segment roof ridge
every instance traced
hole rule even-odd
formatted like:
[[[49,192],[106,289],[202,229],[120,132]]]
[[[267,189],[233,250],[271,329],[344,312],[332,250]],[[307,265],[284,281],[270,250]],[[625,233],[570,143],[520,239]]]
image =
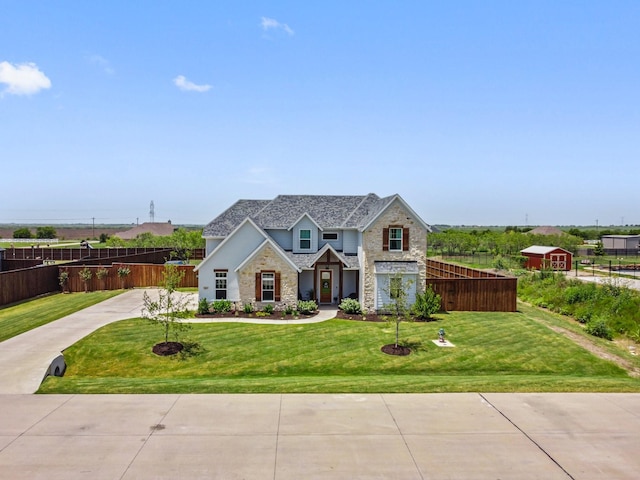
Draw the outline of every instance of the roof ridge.
[[[341,224],[340,227],[344,227],[358,210],[367,199],[373,196],[373,197],[377,197],[379,198],[376,194],[372,193],[370,193],[366,195],[363,195],[361,200],[358,204]]]

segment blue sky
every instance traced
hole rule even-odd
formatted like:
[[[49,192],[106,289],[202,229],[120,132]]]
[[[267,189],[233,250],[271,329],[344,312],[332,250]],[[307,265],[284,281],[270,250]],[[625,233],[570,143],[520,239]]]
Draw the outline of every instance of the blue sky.
[[[0,223],[129,223],[148,221],[150,200],[154,201],[156,221],[204,225],[239,198],[272,198],[279,194],[400,194],[428,223],[476,225],[599,225],[640,224],[638,191],[640,139],[640,3],[636,1],[268,1],[0,1]]]

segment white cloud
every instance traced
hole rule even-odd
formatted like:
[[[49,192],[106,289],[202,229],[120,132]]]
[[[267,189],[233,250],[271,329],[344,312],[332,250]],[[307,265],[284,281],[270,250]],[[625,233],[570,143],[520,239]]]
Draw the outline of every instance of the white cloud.
[[[178,75],[173,81],[176,86],[181,90],[186,91],[205,92],[211,89],[213,86],[205,84],[203,85],[198,85],[186,79],[186,77],[182,75]]]
[[[261,17],[261,25],[264,31],[267,31],[271,29],[277,29],[282,30],[291,36],[295,33],[287,24],[281,23],[274,19],[266,17]]]
[[[103,70],[106,74],[113,75],[116,71],[111,67],[110,62],[103,57],[99,55],[91,55],[88,59],[91,64],[95,65]]]
[[[248,168],[245,173],[242,177],[242,182],[255,185],[267,185],[275,183],[275,177],[272,170],[269,168],[258,166],[254,166]]]
[[[51,86],[51,81],[34,63],[14,64],[4,61],[0,63],[0,82],[8,85],[0,94],[1,95],[5,93],[16,95],[31,95],[37,93],[43,89],[49,89]]]

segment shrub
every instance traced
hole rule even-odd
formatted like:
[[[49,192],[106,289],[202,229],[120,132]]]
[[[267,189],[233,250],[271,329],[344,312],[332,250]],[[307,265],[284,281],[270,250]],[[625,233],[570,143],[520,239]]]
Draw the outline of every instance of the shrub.
[[[209,313],[209,310],[210,306],[208,300],[205,298],[203,298],[199,300],[198,305],[198,311],[197,309],[198,314],[205,314]]]
[[[274,310],[274,305],[270,303],[266,304],[265,304],[263,308],[263,312],[269,315],[273,314]]]
[[[293,307],[290,305],[285,304],[284,307],[283,314],[286,315],[292,315],[294,312],[295,311]]]
[[[249,303],[245,303],[243,306],[243,310],[245,314],[250,314],[254,312],[254,309],[253,304]]]
[[[585,328],[586,332],[592,335],[597,337],[602,338],[609,340],[613,340],[613,334],[611,330],[607,325],[605,321],[601,319],[595,319],[597,320],[592,320],[587,323]]]
[[[339,308],[343,311],[348,314],[361,314],[362,312],[360,303],[357,300],[349,298],[343,298],[340,304]]]
[[[214,300],[211,305],[212,310],[216,313],[226,313],[231,311],[232,307],[232,302],[228,300],[224,299],[220,299],[218,300]]]
[[[304,301],[300,300],[302,301],[298,301],[297,308],[298,311],[302,314],[310,314],[314,312],[319,308],[314,300]]]
[[[428,285],[424,293],[416,293],[416,298],[411,310],[413,314],[422,319],[429,319],[433,314],[438,312],[441,308],[441,296],[435,293],[431,285]]]

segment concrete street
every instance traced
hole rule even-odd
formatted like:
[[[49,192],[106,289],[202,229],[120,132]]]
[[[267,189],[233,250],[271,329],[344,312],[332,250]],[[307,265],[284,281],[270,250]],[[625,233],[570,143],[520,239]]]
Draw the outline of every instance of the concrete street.
[[[0,478],[7,479],[214,479],[516,479],[637,479],[640,475],[640,395],[629,394],[466,394],[268,395],[0,395]]]

